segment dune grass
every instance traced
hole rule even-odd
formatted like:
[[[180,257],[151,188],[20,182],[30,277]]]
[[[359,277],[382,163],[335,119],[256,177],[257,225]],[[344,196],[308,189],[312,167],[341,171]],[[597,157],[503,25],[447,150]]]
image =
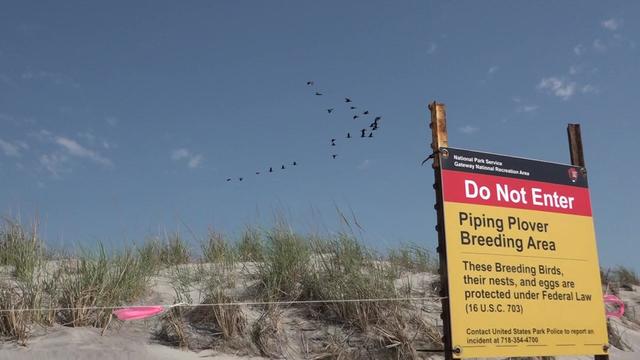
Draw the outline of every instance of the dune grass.
[[[258,292],[262,294],[263,299],[271,301],[278,300],[297,300],[302,292],[301,284],[309,269],[311,256],[309,244],[304,237],[281,225],[274,228],[266,233],[266,241],[262,257],[263,261],[256,263],[256,276],[259,281]]]
[[[28,228],[14,221],[6,221],[0,228],[0,264],[13,267],[14,279],[3,280],[0,284],[0,308],[19,311],[0,313],[0,336],[24,344],[29,337],[34,325],[47,326],[57,323],[67,326],[104,326],[108,320],[111,313],[110,309],[96,309],[96,307],[119,306],[130,302],[140,297],[147,291],[150,279],[156,266],[152,257],[144,256],[143,252],[128,249],[118,252],[107,252],[100,243],[95,251],[82,251],[68,259],[53,261],[47,257],[44,244],[37,234],[37,227]],[[39,311],[24,311],[27,309],[44,309]]]
[[[276,357],[284,351],[279,341],[287,341],[281,322],[283,312],[298,309],[312,320],[329,322],[336,326],[376,337],[375,344],[384,344],[384,351],[394,352],[398,358],[411,358],[415,353],[412,343],[416,326],[403,314],[410,304],[399,301],[368,301],[336,302],[332,300],[392,299],[400,295],[393,283],[399,273],[428,271],[432,263],[427,251],[417,247],[402,247],[384,258],[348,234],[322,237],[295,233],[283,222],[264,232],[248,227],[236,242],[229,241],[221,234],[211,232],[202,245],[200,257],[194,256],[178,233],[163,239],[151,238],[137,247],[133,246],[113,252],[98,244],[95,249],[76,251],[66,258],[53,261],[47,256],[43,242],[38,238],[36,228],[25,227],[15,222],[5,222],[0,228],[0,263],[10,270],[11,281],[0,282],[0,309],[59,309],[51,310],[0,313],[0,337],[25,344],[35,327],[52,325],[105,327],[110,320],[112,307],[135,303],[146,295],[154,276],[167,276],[176,293],[176,301],[192,303],[191,294],[198,289],[201,301],[211,306],[173,308],[160,318],[157,337],[178,346],[190,348],[210,347],[221,342],[234,343],[241,339],[243,350]],[[321,301],[311,305],[257,306],[254,310],[264,314],[253,321],[249,320],[246,307],[228,304],[248,300],[284,301],[293,300]],[[253,291],[243,292],[244,286],[237,287],[239,279],[255,285]]]
[[[387,266],[378,259],[374,253],[366,248],[355,239],[346,235],[341,235],[336,238],[325,241],[316,241],[311,245],[315,250],[315,263],[314,271],[308,271],[303,281],[303,298],[308,300],[328,300],[316,308],[324,316],[357,328],[362,331],[366,331],[369,325],[378,323],[393,306],[397,306],[398,302],[380,301],[340,302],[331,302],[329,300],[386,299],[396,297],[392,274]]]
[[[59,311],[58,315],[61,323],[71,326],[89,326],[104,327],[110,316],[111,309],[94,309],[98,307],[105,307],[116,306],[129,303],[142,296],[147,290],[153,266],[147,262],[148,258],[137,256],[134,250],[129,249],[113,254],[108,254],[103,246],[99,245],[96,251],[84,251],[75,262],[64,264],[54,274],[55,287],[58,293],[57,302],[58,306],[64,308],[78,308]]]

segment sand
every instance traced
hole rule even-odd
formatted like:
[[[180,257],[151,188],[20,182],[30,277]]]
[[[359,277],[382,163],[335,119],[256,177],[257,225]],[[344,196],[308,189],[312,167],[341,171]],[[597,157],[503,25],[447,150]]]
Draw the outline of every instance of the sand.
[[[171,359],[184,360],[197,359],[242,360],[267,358],[246,354],[257,354],[256,349],[248,346],[244,348],[195,351],[183,350],[160,342],[153,334],[159,323],[159,318],[126,322],[113,321],[102,337],[102,329],[86,327],[74,328],[57,325],[43,329],[37,328],[26,346],[21,346],[10,342],[0,343],[0,360],[37,359],[55,360],[78,359],[112,359],[116,360],[135,359]],[[303,359],[302,351],[305,341],[325,341],[329,334],[347,336],[345,332],[323,321],[309,319],[300,311],[293,309],[285,309],[282,313],[282,332],[280,339],[286,339],[289,343],[281,349],[281,358],[290,359]],[[640,288],[636,287],[633,291],[620,290],[620,296],[628,306],[626,318],[620,319],[612,319],[611,323],[626,346],[624,351],[614,347],[610,351],[610,360],[640,360]],[[174,290],[167,275],[154,278],[153,290],[144,301],[148,304],[159,303],[172,303],[174,299]],[[405,274],[403,279],[397,280],[397,286],[409,283],[414,289],[430,291],[433,283],[438,278],[431,274]],[[433,301],[423,305],[422,309],[436,310],[425,313],[429,320],[437,323],[439,304]],[[244,308],[249,322],[255,322],[260,313],[257,309]],[[557,357],[558,360],[581,360],[593,359],[592,356]],[[191,289],[190,296],[194,302],[201,301],[200,294],[196,289]],[[248,283],[239,280],[239,288],[234,291],[242,292]],[[436,354],[423,357],[427,359],[442,359],[441,355]],[[354,344],[358,344],[358,339],[355,335],[348,341]],[[302,338],[302,344],[297,340]]]

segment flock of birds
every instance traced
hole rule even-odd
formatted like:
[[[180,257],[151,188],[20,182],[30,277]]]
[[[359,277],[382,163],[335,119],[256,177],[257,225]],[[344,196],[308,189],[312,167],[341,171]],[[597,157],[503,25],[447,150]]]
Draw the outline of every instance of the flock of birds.
[[[371,121],[369,125],[353,132],[353,136],[351,131],[347,132],[344,138],[348,139],[352,139],[357,137],[362,138],[373,138],[375,133],[380,127],[381,116],[374,116],[370,114],[369,110],[360,110],[349,97],[344,97],[344,104],[350,112],[351,120],[360,121],[370,119],[366,122]],[[324,93],[317,88],[314,81],[307,81],[306,85],[311,88],[315,96],[324,96]],[[264,173],[272,173],[278,169],[277,167],[270,166],[266,172],[256,171],[254,175],[258,176]],[[296,166],[298,165],[297,161],[293,161],[288,165],[283,164],[278,168],[281,170],[286,170],[288,166]],[[236,180],[242,182],[245,177],[239,176],[237,177],[230,177],[226,178],[227,183]],[[337,138],[331,138],[329,144],[332,150],[336,147]],[[331,115],[335,113],[336,107],[326,108],[327,115]],[[337,159],[338,155],[334,150],[330,152],[332,159]],[[360,132],[359,136],[356,135]]]

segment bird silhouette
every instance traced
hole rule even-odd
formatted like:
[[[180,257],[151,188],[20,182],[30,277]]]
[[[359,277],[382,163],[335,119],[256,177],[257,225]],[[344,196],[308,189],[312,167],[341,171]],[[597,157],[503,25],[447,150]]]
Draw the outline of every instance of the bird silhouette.
[[[310,86],[314,85],[314,81],[307,81],[307,83],[306,84]]]
[[[243,179],[243,177],[239,177],[239,181],[242,181]]]
[[[382,119],[380,118],[382,117],[378,116],[374,118],[375,123],[376,122]]]
[[[373,132],[370,132],[368,136],[369,138],[373,138]]]
[[[281,169],[284,170],[285,168],[284,164],[283,166],[282,164]]]
[[[297,165],[297,162],[295,161],[293,161],[292,165],[295,166]]]
[[[229,182],[231,181],[231,178],[227,178],[226,181]]]
[[[346,97],[345,98],[345,102],[348,103],[353,101],[349,98],[347,97]]]
[[[361,132],[361,137],[363,137],[364,139],[365,135],[366,129],[362,129]]]
[[[258,175],[260,174],[260,173],[259,171],[254,174]]]
[[[351,137],[350,133],[347,133],[347,138],[351,138]]]
[[[269,168],[269,173],[272,173],[273,171],[272,167]]]
[[[315,92],[315,95],[318,96],[322,96],[323,94],[319,92]]]
[[[336,144],[335,143],[336,139],[331,139],[331,146],[336,146]]]
[[[360,117],[358,115],[354,115],[353,118],[354,120]]]
[[[357,108],[358,107],[352,106],[350,106],[350,109],[353,110]]]
[[[373,123],[372,130],[373,131],[377,130],[378,128],[378,127],[377,123]]]
[[[368,115],[369,113],[368,109],[367,111],[366,109],[363,113],[364,115]]]
[[[329,113],[332,113],[334,109],[335,108],[329,108],[331,109],[327,109],[328,114]]]
[[[334,159],[336,159],[337,155],[338,154],[333,154],[332,157]]]

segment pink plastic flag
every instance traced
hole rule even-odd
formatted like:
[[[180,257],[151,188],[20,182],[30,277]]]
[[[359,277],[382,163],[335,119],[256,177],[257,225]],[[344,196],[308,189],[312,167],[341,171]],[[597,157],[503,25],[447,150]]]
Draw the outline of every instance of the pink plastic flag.
[[[607,294],[604,298],[605,305],[612,305],[615,309],[612,311],[606,311],[606,316],[609,317],[621,318],[624,314],[625,308],[624,302],[619,298],[615,295]]]
[[[114,310],[113,313],[119,320],[136,320],[145,319],[156,315],[161,313],[165,310],[165,306],[135,306],[137,307],[121,308],[123,309]]]

